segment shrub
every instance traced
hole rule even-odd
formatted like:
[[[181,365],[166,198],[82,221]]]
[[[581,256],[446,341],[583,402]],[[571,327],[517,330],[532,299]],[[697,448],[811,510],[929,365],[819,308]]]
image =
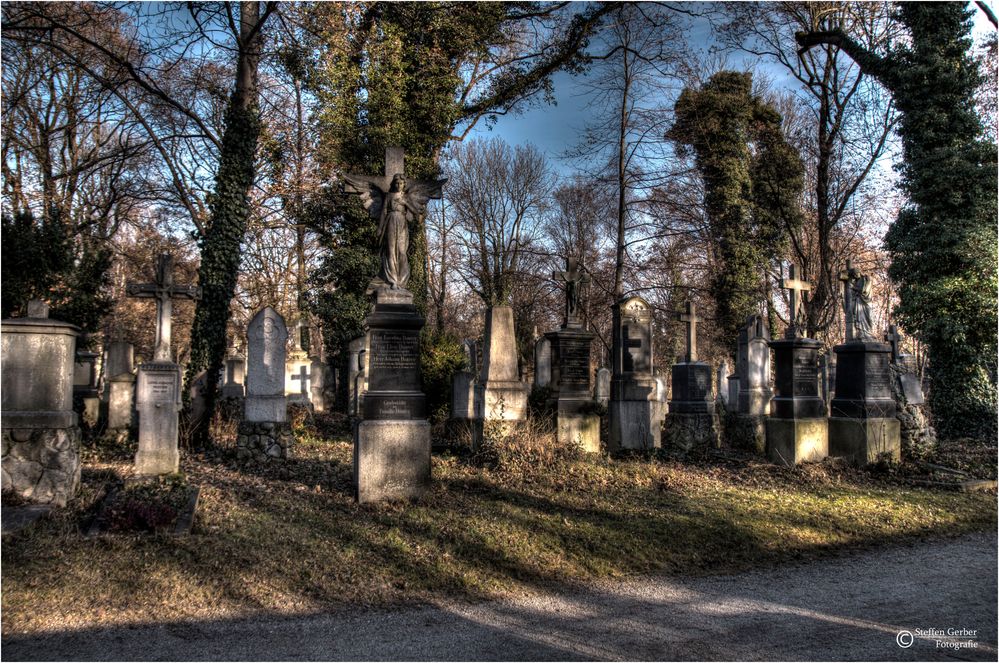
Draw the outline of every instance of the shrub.
[[[465,356],[463,348],[457,338],[445,332],[425,330],[421,338],[421,365],[424,393],[426,394],[428,415],[432,423],[440,422],[446,420],[449,414],[452,380],[455,373],[465,368]]]

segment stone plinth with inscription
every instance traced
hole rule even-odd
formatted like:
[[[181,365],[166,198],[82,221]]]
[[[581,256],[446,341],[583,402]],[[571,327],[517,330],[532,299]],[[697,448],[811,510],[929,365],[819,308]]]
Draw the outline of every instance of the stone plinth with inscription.
[[[829,446],[826,406],[818,391],[818,369],[817,358],[821,342],[806,338],[790,338],[770,342],[776,366],[775,394],[770,403],[770,415],[766,421],[766,453],[771,462],[787,465],[794,465],[804,462],[819,461],[828,456]]]
[[[255,315],[247,329],[247,357],[246,396],[244,402],[244,419],[240,425],[237,438],[237,456],[241,459],[262,462],[287,459],[291,453],[294,441],[287,418],[287,402],[285,392],[285,374],[288,331],[283,317],[274,308],[266,307]]]
[[[652,329],[652,311],[650,306],[642,297],[634,296],[620,301],[612,307],[612,374],[609,407],[609,450],[616,451],[633,449],[638,450],[657,448],[661,446],[661,407],[657,400],[657,385],[653,376]]]
[[[686,324],[686,344],[685,361],[672,365],[672,396],[669,402],[669,412],[664,419],[664,446],[682,451],[719,447],[718,423],[711,383],[711,366],[697,359],[696,327],[700,319],[692,302],[688,302],[685,311],[678,315],[678,319]]]
[[[374,306],[365,320],[367,344],[366,352],[367,386],[360,408],[364,418],[354,427],[354,480],[355,496],[358,502],[410,499],[418,498],[428,489],[430,482],[430,426],[427,420],[426,399],[422,389],[419,335],[425,321],[412,303],[412,294],[401,288],[380,287],[373,290]]]
[[[493,306],[486,312],[485,345],[482,367],[475,394],[475,413],[477,421],[521,421],[526,419],[527,411],[528,386],[520,380],[514,325],[513,309],[508,306]]]
[[[837,359],[835,395],[830,404],[829,433],[829,455],[849,458],[851,462],[861,465],[873,462],[883,455],[899,461],[901,448],[899,421],[896,417],[896,403],[892,395],[890,363],[891,347],[884,343],[860,340],[856,340],[834,347]]]
[[[179,455],[178,444],[181,374],[180,367],[172,362],[153,362],[145,362],[139,367],[136,392],[136,406],[139,432],[138,449],[135,459],[135,473],[142,475],[158,475],[174,473],[179,470]]]
[[[551,386],[557,420],[557,433],[560,444],[578,444],[584,452],[595,453],[600,451],[600,417],[594,413],[590,368],[591,346],[595,334],[578,327],[568,327],[545,335],[551,346]]]
[[[3,320],[0,381],[2,440],[2,491],[11,492],[30,502],[63,506],[75,493],[79,485],[81,432],[77,424],[79,416],[73,410],[74,353],[79,328],[67,323],[48,318],[47,306],[38,300],[28,304],[27,317]]]

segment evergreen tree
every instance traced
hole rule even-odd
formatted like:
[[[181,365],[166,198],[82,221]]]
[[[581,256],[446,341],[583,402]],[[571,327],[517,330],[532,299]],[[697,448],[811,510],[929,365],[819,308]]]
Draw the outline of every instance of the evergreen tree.
[[[982,141],[983,127],[975,106],[975,92],[981,80],[977,64],[971,54],[971,14],[962,3],[943,2],[907,3],[898,4],[897,15],[909,32],[912,42],[883,56],[867,51],[841,30],[797,35],[804,49],[823,42],[839,46],[890,90],[902,116],[899,128],[904,158],[899,168],[908,201],[890,228],[885,240],[892,262],[888,275],[898,284],[900,302],[895,312],[900,323],[924,342],[929,350],[930,402],[938,431],[944,436],[978,436],[995,439],[996,411],[997,276],[996,227],[997,154],[995,145]]]

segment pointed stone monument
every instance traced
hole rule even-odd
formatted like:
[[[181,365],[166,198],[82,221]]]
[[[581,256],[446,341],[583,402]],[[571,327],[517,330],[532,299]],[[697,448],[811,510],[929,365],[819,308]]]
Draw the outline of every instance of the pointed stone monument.
[[[672,398],[669,402],[669,412],[665,418],[664,426],[665,446],[685,452],[696,449],[717,448],[719,444],[718,431],[718,422],[712,390],[710,365],[697,360],[696,327],[700,319],[696,313],[696,306],[688,301],[684,312],[676,316],[686,327],[686,349],[684,361],[672,366]]]
[[[172,303],[174,299],[198,300],[201,296],[201,287],[173,284],[173,259],[169,253],[159,255],[154,283],[128,285],[127,293],[129,297],[155,299],[157,304],[156,336],[153,360],[145,362],[139,367],[136,391],[136,408],[138,416],[139,441],[135,464],[137,475],[158,475],[176,473],[179,468],[178,431],[181,403],[181,368],[173,360],[171,348]]]
[[[822,345],[819,341],[801,336],[799,331],[800,293],[809,289],[810,284],[797,278],[796,267],[792,265],[787,279],[783,279],[782,286],[790,291],[789,322],[784,339],[771,341],[770,346],[774,352],[776,367],[775,394],[770,403],[770,414],[766,421],[766,454],[772,462],[789,466],[805,462],[819,461],[829,455],[829,435],[825,403],[818,392],[818,352]]]

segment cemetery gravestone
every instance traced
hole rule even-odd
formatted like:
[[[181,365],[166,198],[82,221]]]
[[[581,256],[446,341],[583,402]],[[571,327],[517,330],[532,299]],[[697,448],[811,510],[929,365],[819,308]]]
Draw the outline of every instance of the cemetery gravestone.
[[[225,361],[224,368],[225,381],[222,387],[221,395],[224,398],[243,399],[245,395],[245,359],[241,357],[233,346],[228,354]]]
[[[539,388],[548,387],[551,382],[552,372],[552,343],[549,338],[544,337],[537,340],[534,351],[535,368],[534,379],[534,387]]]
[[[135,424],[134,407],[134,395],[136,378],[134,372],[134,349],[131,343],[116,341],[109,344],[105,366],[106,384],[106,403],[107,411],[106,418],[108,431],[120,440],[126,439]]]
[[[729,405],[729,395],[728,384],[729,368],[727,360],[722,360],[718,368],[716,386],[716,399],[722,403],[723,407],[727,409]]]
[[[244,402],[244,418],[239,427],[237,439],[237,454],[239,458],[260,461],[287,459],[291,453],[294,440],[287,418],[287,406],[285,387],[286,344],[288,333],[284,319],[277,311],[268,306],[257,313],[251,321],[247,330],[247,359],[246,396]]]
[[[661,420],[656,396],[657,388],[653,375],[652,348],[652,309],[642,297],[634,296],[621,300],[612,307],[612,365],[611,396],[609,404],[609,448],[613,451],[625,449],[651,449],[661,447]]]
[[[736,362],[736,377],[729,380],[730,389],[735,390],[736,394],[730,393],[731,401],[725,424],[725,435],[729,446],[763,453],[766,441],[765,416],[769,410],[772,393],[770,386],[771,358],[769,331],[762,316],[750,315],[739,333]]]
[[[2,458],[0,462],[0,482],[3,492],[11,492],[30,502],[63,506],[78,490],[81,469],[79,454],[81,435],[73,405],[75,345],[80,330],[73,325],[48,318],[47,306],[37,300],[29,304],[27,317],[3,320],[0,347],[2,412],[0,416],[2,431]]]
[[[552,394],[557,418],[557,436],[560,443],[566,445],[579,445],[585,453],[595,453],[600,451],[600,417],[593,412],[592,386],[590,379],[591,347],[595,334],[584,328],[581,315],[585,284],[589,279],[576,259],[567,259],[566,271],[553,274],[554,278],[564,280],[566,296],[565,317],[562,326],[558,331],[547,333],[542,341],[548,341],[548,357]]]
[[[595,397],[596,401],[606,406],[610,400],[612,372],[607,367],[602,367],[597,370],[596,375]]]
[[[333,375],[327,364],[318,357],[312,357],[312,361],[309,373],[311,377],[311,400],[313,407],[316,412],[324,412],[327,408],[327,395],[332,389]]]
[[[797,322],[799,314],[798,299],[793,293],[802,291],[807,284],[798,280],[793,269],[790,279],[784,279],[783,286],[792,290],[792,303],[789,313],[790,320],[784,339],[771,341],[770,346],[773,350],[776,366],[775,394],[770,403],[770,415],[766,421],[766,452],[769,459],[776,464],[795,465],[804,462],[820,461],[829,455],[829,434],[825,403],[818,393],[818,353],[822,343],[800,335]]]
[[[364,336],[351,340],[348,346],[348,366],[347,375],[348,397],[348,413],[352,416],[359,416],[359,412],[357,408],[358,399],[356,389],[358,375],[363,373],[363,364],[361,360],[361,353],[364,351],[366,340]]]
[[[895,325],[891,325],[885,339],[891,347],[891,361],[890,365],[892,394],[896,404],[896,417],[899,421],[901,453],[909,457],[922,457],[935,449],[937,442],[936,432],[925,415],[921,406],[924,402],[921,383],[915,371],[916,366],[911,356],[901,353],[902,336]]]
[[[409,180],[404,175],[404,154],[400,148],[388,148],[385,153],[385,176],[374,177],[355,175],[344,175],[347,191],[358,195],[371,216],[379,221],[381,241],[381,268],[367,289],[372,298],[372,310],[365,320],[367,343],[366,374],[367,390],[359,407],[364,418],[354,428],[354,486],[356,501],[365,502],[419,498],[429,488],[431,477],[431,443],[425,396],[422,390],[419,335],[424,323],[407,288],[410,272],[408,260],[408,225],[421,215],[429,198],[440,198],[442,181]]]
[[[173,262],[169,254],[163,253],[158,258],[155,282],[146,284],[128,284],[127,296],[138,298],[155,298],[157,305],[156,336],[153,361],[145,362],[139,367],[136,390],[136,409],[138,417],[139,440],[135,463],[136,472],[141,475],[155,475],[175,473],[179,467],[178,432],[179,424],[178,417],[181,406],[181,367],[173,362],[170,349],[173,299],[197,300],[201,295],[201,287],[174,285],[172,272]]]
[[[895,401],[892,394],[890,365],[892,350],[890,345],[873,340],[870,331],[870,312],[868,306],[869,280],[848,264],[843,273],[846,327],[850,332],[847,342],[834,348],[837,360],[835,396],[830,403],[829,434],[829,453],[834,456],[846,457],[856,464],[865,465],[874,462],[883,455],[899,461],[901,453],[900,428]]]
[[[78,349],[75,360],[73,396],[82,418],[83,423],[90,428],[98,424],[100,409],[100,393],[98,387],[98,372],[97,365],[98,353]]]
[[[711,387],[711,369],[709,364],[697,360],[696,329],[699,320],[694,303],[687,302],[685,312],[678,314],[677,318],[686,325],[686,349],[684,361],[672,366],[672,398],[669,403],[669,412],[665,418],[664,433],[666,446],[686,452],[695,449],[718,448],[718,423]]]
[[[526,419],[528,388],[520,379],[514,327],[513,309],[509,306],[494,306],[487,309],[483,362],[475,393],[475,414],[477,422],[516,422]],[[506,425],[495,427],[506,431]],[[476,431],[477,440],[482,431]]]

